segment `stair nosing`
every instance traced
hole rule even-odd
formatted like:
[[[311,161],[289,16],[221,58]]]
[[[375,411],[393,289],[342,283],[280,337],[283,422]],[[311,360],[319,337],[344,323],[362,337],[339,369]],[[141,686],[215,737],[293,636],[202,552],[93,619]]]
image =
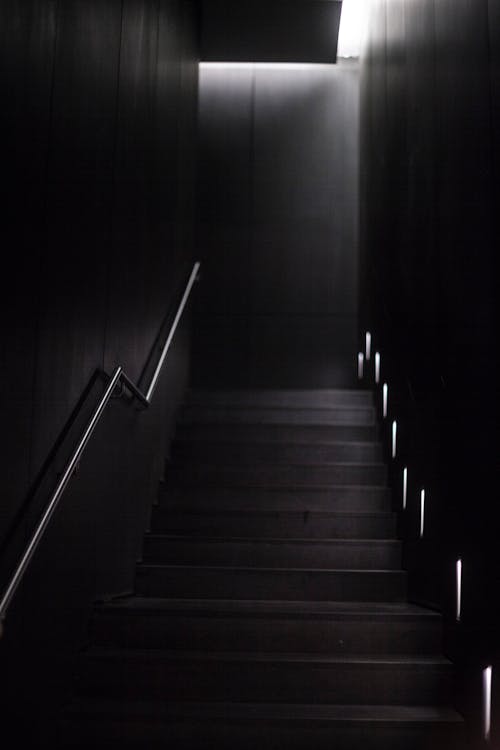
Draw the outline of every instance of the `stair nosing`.
[[[374,412],[376,408],[375,404],[334,404],[325,406],[309,404],[300,405],[280,404],[238,404],[230,401],[226,403],[191,402],[183,404],[183,408],[190,409],[217,409],[245,411],[247,410],[266,411],[270,410],[287,412],[299,410],[302,411],[331,411],[335,410],[350,411],[364,411],[369,410]]]
[[[267,445],[285,447],[305,447],[309,448],[345,446],[350,447],[357,446],[383,448],[383,443],[379,440],[368,441],[356,440],[340,440],[313,442],[299,440],[295,441],[281,440],[266,440],[258,441],[254,439],[242,440],[237,442],[237,446],[254,445],[264,446]],[[227,439],[220,439],[214,440],[208,437],[195,437],[181,436],[175,438],[175,443],[209,443],[210,445],[225,446],[233,446],[236,444]]]
[[[373,490],[386,492],[392,489],[387,485],[383,485],[369,484],[361,485],[349,483],[343,484],[317,484],[313,485],[303,484],[299,485],[295,484],[276,484],[268,485],[264,483],[258,484],[246,481],[241,485],[210,484],[209,486],[200,486],[196,484],[190,485],[169,485],[164,492],[193,490],[213,491],[222,490],[226,491],[246,489],[250,491],[257,489],[261,489],[272,492],[288,491],[298,493],[306,491],[330,492],[341,491],[347,488],[351,490]]]
[[[280,469],[284,467],[316,468],[327,467],[341,467],[345,466],[352,467],[381,467],[387,469],[387,464],[381,460],[379,461],[355,461],[351,462],[347,461],[336,461],[332,462],[324,461],[316,463],[301,463],[297,461],[281,462],[276,464]],[[253,462],[249,464],[238,464],[230,463],[226,465],[222,464],[217,464],[217,468],[223,469],[228,468],[239,470],[242,468],[253,468],[260,469],[263,465],[267,468],[273,465],[273,459],[268,462]],[[205,467],[210,468],[214,466],[213,462],[204,463],[196,462],[197,467]],[[175,460],[175,465],[185,466],[185,462],[193,463],[187,459],[184,461]]]
[[[303,721],[330,721],[336,724],[371,723],[392,725],[397,724],[439,723],[463,725],[464,719],[456,710],[449,706],[362,704],[344,704],[268,703],[215,701],[203,702],[197,701],[169,702],[154,700],[143,701],[137,700],[125,700],[121,697],[117,698],[98,699],[97,704],[105,707],[108,712],[110,708],[116,708],[119,713],[119,719],[123,721],[123,715],[129,715],[134,713],[133,709],[149,709],[148,714],[152,711],[155,717],[161,719],[181,714],[199,718],[230,720],[232,718],[241,719],[286,721],[297,723]],[[87,698],[79,698],[70,710],[73,715],[83,708],[91,706],[93,702]],[[124,704],[129,710],[123,711]]]
[[[395,667],[405,668],[432,666],[449,670],[453,665],[450,660],[440,655],[388,654],[383,655],[366,653],[341,655],[311,652],[247,651],[170,650],[162,648],[150,649],[141,647],[113,648],[103,646],[91,648],[81,653],[85,658],[124,659],[136,660],[143,659],[147,661],[169,660],[183,662],[191,660],[211,663],[224,662],[275,663],[343,665],[354,666]]]
[[[259,421],[237,422],[225,421],[222,419],[212,420],[206,419],[198,421],[184,417],[180,417],[176,425],[183,429],[199,428],[208,429],[213,427],[218,428],[242,429],[247,427],[253,429],[257,427],[264,428],[296,429],[300,430],[304,429],[343,428],[367,430],[378,432],[379,426],[376,420],[365,423],[354,423],[337,421],[307,422],[265,422]],[[344,442],[351,443],[348,439]]]
[[[201,420],[197,421],[195,418],[181,417],[178,423],[181,427],[192,426],[201,426],[205,427],[212,426],[237,427],[250,426],[298,428],[331,427],[366,428],[378,428],[378,424],[375,418],[371,421],[364,423],[357,423],[338,421],[327,421],[315,422],[311,421],[305,422],[264,422],[260,421],[234,422],[219,420]],[[254,418],[258,421],[258,416]]]
[[[151,568],[171,570],[238,571],[282,573],[318,573],[322,574],[333,573],[347,574],[346,573],[366,574],[370,575],[383,573],[388,574],[406,575],[406,571],[399,569],[388,568],[384,569],[326,568],[315,568],[307,567],[303,568],[289,567],[273,567],[221,565],[181,565],[164,563],[142,562],[137,565],[137,571]]]
[[[305,514],[309,517],[330,517],[344,519],[352,518],[355,519],[365,519],[374,518],[378,520],[395,520],[397,517],[397,512],[391,511],[341,511],[309,510],[298,510],[246,508],[241,510],[236,509],[218,508],[205,509],[194,506],[188,507],[179,506],[174,508],[161,505],[155,507],[155,512],[161,512],[162,515],[166,516],[170,515],[175,516],[181,514],[206,516],[210,518],[221,516],[244,516],[260,515],[273,517],[278,516],[295,516],[303,518]]]
[[[233,477],[229,483],[221,484],[219,480],[212,482],[209,478],[196,478],[192,483],[179,481],[175,478],[169,482],[169,490],[177,492],[196,491],[238,491],[247,489],[250,491],[272,491],[272,490],[297,493],[304,492],[310,492],[314,489],[318,489],[325,492],[331,491],[333,487],[327,484],[317,485],[300,484],[296,483],[292,485],[286,484],[269,483],[267,480],[260,483],[253,482],[243,479],[241,480],[237,477]],[[368,484],[360,486],[368,490],[383,491],[390,491],[390,486],[374,485]],[[335,491],[340,490],[358,490],[359,486],[347,482],[342,485],[335,485]]]
[[[380,546],[386,545],[395,546],[401,546],[401,540],[392,538],[383,539],[379,538],[344,538],[330,537],[326,538],[308,537],[265,537],[225,536],[221,537],[212,535],[188,535],[166,534],[154,532],[148,532],[145,536],[145,540],[155,540],[162,539],[166,541],[179,542],[190,542],[196,545],[204,542],[217,544],[230,543],[255,544],[284,544],[309,545],[318,546],[324,544],[347,546],[358,544],[366,544]]]
[[[138,596],[96,604],[94,613],[107,615],[140,614],[144,611],[152,610],[184,613],[197,612],[213,615],[223,614],[227,615],[260,617],[264,615],[312,616],[358,618],[366,617],[383,619],[392,618],[397,620],[426,619],[432,621],[442,621],[442,613],[407,603],[359,602],[295,600],[197,599],[189,599],[162,597],[150,597]],[[355,606],[363,604],[363,608]]]

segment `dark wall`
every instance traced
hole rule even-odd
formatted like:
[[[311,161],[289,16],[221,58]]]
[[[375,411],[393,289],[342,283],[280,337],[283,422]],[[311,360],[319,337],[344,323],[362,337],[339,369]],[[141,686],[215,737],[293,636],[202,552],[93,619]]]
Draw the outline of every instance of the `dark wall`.
[[[193,375],[196,384],[319,387],[346,385],[353,379],[357,324],[358,116],[358,70],[355,63],[330,66],[202,66],[200,74],[200,136],[198,246],[203,262],[203,290],[197,309]]]
[[[171,314],[192,264],[197,83],[197,3],[172,0],[5,0],[0,7],[1,90],[4,133],[0,147],[4,190],[1,244],[3,249],[1,394],[4,441],[2,451],[2,500],[0,508],[1,584],[40,510],[89,412],[104,389],[102,378],[93,379],[96,371],[121,365],[134,381],[147,382],[163,321]],[[114,400],[63,500],[63,505],[13,605],[1,645],[3,664],[8,655],[15,663],[21,692],[30,680],[43,679],[45,686],[60,653],[62,660],[81,637],[81,626],[93,598],[131,591],[140,541],[160,479],[176,408],[189,377],[189,339],[186,325],[177,338],[150,410],[142,413],[124,399]],[[42,650],[52,667],[32,667]],[[25,667],[15,661],[24,653]]]
[[[372,0],[369,39],[362,69],[361,139],[362,189],[362,325],[360,331],[372,330],[392,397],[391,418],[399,419],[400,453],[393,465],[397,506],[401,501],[401,471],[406,464],[409,472],[409,507],[402,520],[412,597],[442,607],[447,618],[446,649],[467,673],[462,700],[476,720],[480,699],[480,669],[488,662],[498,663],[498,583],[500,572],[497,540],[500,517],[495,496],[498,477],[498,349],[497,345],[498,279],[495,263],[500,235],[498,220],[500,122],[498,118],[500,32],[498,3],[481,0]],[[462,624],[455,624],[454,563],[461,556],[464,568]],[[425,539],[418,539],[420,488],[428,492]],[[475,739],[480,729],[474,724]]]

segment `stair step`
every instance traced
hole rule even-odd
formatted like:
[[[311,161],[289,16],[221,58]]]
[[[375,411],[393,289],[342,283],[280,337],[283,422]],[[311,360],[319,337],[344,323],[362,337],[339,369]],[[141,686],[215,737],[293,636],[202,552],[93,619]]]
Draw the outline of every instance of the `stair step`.
[[[201,600],[128,597],[97,607],[92,622],[92,641],[96,646],[118,648],[162,648],[219,651],[232,650],[280,652],[324,652],[334,654],[376,653],[397,654],[435,654],[441,650],[442,620],[439,614],[410,604],[320,602],[239,600]]]
[[[323,703],[360,704],[387,704],[444,705],[450,698],[452,667],[448,661],[439,657],[367,656],[339,656],[320,654],[244,652],[206,652],[94,649],[83,654],[79,683],[80,694],[162,697],[166,700],[247,700],[297,702],[307,701],[313,695],[320,695]]]
[[[178,598],[288,600],[324,600],[382,602],[404,601],[406,595],[406,572],[399,570],[344,570],[275,568],[195,566],[139,564],[136,573],[136,594],[144,596],[158,596]]]
[[[317,569],[393,569],[401,566],[401,542],[394,540],[342,540],[294,539],[272,538],[267,539],[238,537],[229,538],[178,536],[159,534],[149,534],[145,536],[143,561],[163,564],[269,568],[282,568],[286,567],[301,568],[313,567]]]
[[[259,389],[251,390],[247,389],[227,390],[190,390],[186,396],[186,404],[197,405],[252,407],[266,406],[277,407],[309,407],[322,408],[336,406],[373,406],[373,394],[372,390],[338,389],[289,389],[275,390]]]
[[[177,463],[167,467],[167,480],[171,485],[192,486],[198,484],[215,486],[276,487],[292,486],[296,487],[342,485],[357,485],[384,486],[387,476],[387,469],[384,463],[354,463],[308,464],[268,465],[263,463],[250,466],[240,466],[226,465],[216,466],[212,464],[189,461],[184,464]]]
[[[226,424],[242,423],[249,424],[279,424],[302,425],[375,425],[375,408],[368,406],[341,406],[328,408],[286,407],[249,407],[206,405],[185,405],[181,411],[179,419],[181,424],[195,424],[216,422]]]
[[[372,463],[379,462],[383,459],[381,443],[372,442],[334,442],[326,443],[248,442],[218,442],[213,440],[187,440],[177,439],[172,447],[172,458],[186,464],[191,461],[209,463],[246,465],[268,463],[316,464],[342,462],[357,463]]]
[[[178,424],[175,436],[182,440],[208,440],[232,442],[277,442],[284,441],[290,443],[296,442],[309,444],[329,442],[348,442],[352,441],[365,442],[377,440],[379,432],[377,425],[347,425],[343,424],[333,425],[303,425],[281,424],[254,424],[236,423],[230,424],[206,422],[202,424]]]
[[[327,487],[310,486],[298,487],[290,485],[278,488],[252,487],[245,486],[237,487],[190,487],[176,488],[164,483],[160,492],[160,506],[178,510],[189,509],[209,509],[216,506],[219,510],[250,510],[314,512],[319,511],[333,511],[337,512],[352,511],[374,512],[391,510],[391,492],[386,486],[352,485],[331,485]]]
[[[169,746],[179,750],[256,750],[413,750],[461,749],[464,732],[462,718],[450,708],[453,667],[442,656],[442,615],[407,603],[407,573],[401,569],[401,543],[396,538],[396,526],[372,393],[364,390],[191,390],[182,409],[158,504],[151,515],[151,531],[145,536],[143,561],[136,566],[135,595],[96,606],[91,622],[89,649],[81,655],[77,695],[60,726],[57,748],[157,749]]]
[[[157,506],[153,512],[151,527],[158,533],[184,534],[218,536],[248,536],[275,537],[342,538],[387,539],[396,537],[396,515],[392,513],[363,513],[303,511],[230,510],[221,508],[201,509],[171,510],[167,507]]]
[[[220,750],[253,750],[257,747],[266,750],[372,750],[462,750],[464,729],[463,717],[451,709],[433,706],[286,704],[281,703],[175,702],[102,698],[98,699],[82,699],[73,705],[60,729],[60,748],[74,748],[105,747],[112,750],[126,748],[135,749],[172,747],[176,750],[206,750],[211,747]]]

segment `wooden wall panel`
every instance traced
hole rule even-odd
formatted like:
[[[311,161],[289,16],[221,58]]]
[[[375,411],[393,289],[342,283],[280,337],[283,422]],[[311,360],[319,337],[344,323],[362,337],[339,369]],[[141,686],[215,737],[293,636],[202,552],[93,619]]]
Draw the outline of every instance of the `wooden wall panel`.
[[[3,540],[19,506],[20,498],[24,497],[30,485],[31,436],[33,412],[33,391],[37,354],[37,334],[40,289],[38,283],[42,259],[46,244],[45,195],[56,24],[56,1],[28,0],[23,3],[12,0],[0,4],[0,88],[2,99],[3,138],[0,145],[3,176],[1,238],[3,253],[0,294],[2,314],[1,338],[0,399],[5,438],[2,449],[2,501],[0,507],[0,539]]]
[[[411,597],[443,608],[446,625],[445,649],[456,659],[458,671],[465,677],[456,693],[468,719],[468,728],[474,747],[480,736],[479,705],[475,696],[482,664],[499,659],[500,647],[494,627],[500,613],[495,589],[500,569],[495,540],[499,513],[493,497],[498,475],[498,391],[490,376],[497,369],[496,334],[498,311],[498,275],[495,270],[499,235],[497,174],[499,129],[498,108],[498,4],[471,0],[384,0],[373,0],[368,47],[364,59],[361,117],[363,171],[362,284],[371,302],[363,312],[361,332],[370,328],[383,355],[392,394],[392,417],[398,418],[400,452],[392,472],[399,487],[403,465],[409,466],[409,507],[402,520]],[[454,561],[461,556],[465,570],[463,622],[459,628],[454,621]],[[426,487],[428,505],[425,540],[418,539],[420,487]],[[385,70],[385,98],[380,82]],[[377,52],[385,46],[383,58]]]
[[[150,374],[163,324],[173,310],[193,261],[197,88],[197,3],[177,0],[38,0],[7,0],[0,9],[1,79],[7,134],[1,145],[8,200],[8,221],[2,222],[2,246],[11,249],[3,300],[2,377],[8,445],[1,458],[5,488],[0,509],[0,581],[3,585],[86,419],[104,387],[104,379],[94,379],[95,372],[121,364],[133,379]],[[160,380],[151,411],[141,412],[123,400],[114,400],[80,465],[10,611],[5,636],[0,643],[0,660],[17,733],[16,711],[32,716],[32,723],[20,722],[35,738],[46,709],[63,697],[72,654],[85,636],[85,622],[95,597],[116,595],[131,589],[142,534],[161,479],[178,406],[189,378],[189,320],[187,316],[169,356],[167,373]]]

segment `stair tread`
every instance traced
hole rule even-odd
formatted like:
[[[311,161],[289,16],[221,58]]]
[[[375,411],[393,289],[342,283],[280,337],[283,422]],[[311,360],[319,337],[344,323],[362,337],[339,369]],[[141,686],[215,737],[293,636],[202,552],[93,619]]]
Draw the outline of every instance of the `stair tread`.
[[[202,422],[178,422],[176,434],[176,439],[183,440],[202,440],[213,439],[223,442],[232,441],[236,443],[250,441],[257,445],[264,442],[275,443],[284,442],[291,445],[295,443],[302,443],[313,446],[317,444],[339,442],[348,445],[352,443],[359,443],[380,444],[381,440],[379,427],[375,423],[367,425],[334,424],[334,425],[309,423],[301,425],[292,423],[284,424],[277,421],[269,423],[224,421],[225,420],[211,421],[206,419]]]
[[[167,481],[170,486],[184,487],[201,486],[239,486],[269,488],[321,486],[325,487],[342,486],[346,487],[361,486],[387,485],[388,473],[386,464],[382,462],[333,462],[313,463],[264,461],[247,463],[243,462],[227,462],[226,458],[220,462],[209,461],[204,457],[199,460],[191,461],[187,457],[183,460],[175,462],[167,468]]]
[[[201,507],[195,503],[182,506],[177,504],[173,508],[165,501],[155,507],[147,534],[154,539],[152,543],[159,544],[162,540],[154,540],[159,535],[179,535],[195,537],[199,539],[210,537],[222,540],[235,537],[249,539],[255,538],[268,539],[281,538],[290,540],[303,538],[331,540],[397,540],[397,513],[372,510],[368,511],[343,512],[295,507],[291,509],[267,508],[247,508],[235,509],[221,502],[214,507]],[[353,550],[353,547],[337,547],[337,549]]]
[[[293,483],[285,483],[279,486],[273,486],[265,488],[267,493],[278,495],[283,491],[292,492],[296,494],[300,494],[304,492],[309,492],[318,494],[322,492],[335,493],[342,493],[348,490],[366,492],[375,490],[387,492],[389,488],[387,484],[379,484],[375,483],[365,484],[351,484],[347,485],[330,483],[326,484],[315,484],[311,485],[303,484],[299,486]],[[163,491],[168,494],[175,492],[176,494],[180,491],[189,493],[202,491],[205,494],[212,494],[219,491],[225,494],[234,494],[236,490],[240,493],[246,491],[251,492],[255,486],[248,482],[240,488],[229,488],[224,485],[219,485],[213,484],[208,487],[203,489],[195,487],[182,488],[172,487],[163,484]]]
[[[215,484],[203,486],[193,486],[177,487],[165,484],[161,486],[159,495],[158,508],[169,508],[177,511],[186,508],[199,508],[207,511],[216,506],[236,512],[242,510],[310,512],[316,510],[327,512],[342,510],[347,512],[362,511],[375,512],[391,510],[391,501],[389,487],[379,485],[293,485],[284,482],[281,486],[266,486],[247,483],[229,487]]]
[[[215,401],[211,402],[200,401],[194,402],[186,402],[183,407],[187,409],[238,411],[245,411],[249,409],[253,409],[264,412],[267,411],[285,412],[292,411],[311,411],[315,412],[336,411],[375,411],[374,403],[342,403],[342,402],[326,404],[310,403],[285,403],[277,401],[274,403],[239,403],[229,400],[219,402]]]
[[[341,467],[345,466],[352,467],[381,467],[385,468],[386,464],[382,460],[378,461],[321,461],[314,463],[303,463],[293,460],[292,461],[280,462],[276,465],[281,469],[288,467],[298,467],[310,469],[314,469],[320,467]],[[241,466],[236,466],[231,462],[226,465],[222,464],[217,464],[217,469],[229,469],[240,470]],[[208,462],[196,461],[196,466],[202,468],[210,468],[214,466],[213,461],[207,460]],[[267,469],[272,462],[272,459],[268,462],[262,462],[254,461],[248,468],[265,466]],[[176,460],[176,464],[181,464],[185,461],[180,462]],[[189,464],[193,460],[189,459]]]
[[[372,396],[372,390],[365,388],[265,388],[215,388],[192,388],[187,391],[187,397],[190,398],[194,396],[205,395],[214,396],[234,394],[238,396],[243,395],[251,397],[274,394],[279,395],[304,395],[308,394],[315,395],[321,394],[348,395],[359,395]]]
[[[181,599],[154,597],[138,597],[133,596],[100,604],[99,612],[122,614],[134,612],[140,613],[146,611],[179,612],[193,611],[203,613],[217,613],[260,616],[269,614],[327,616],[339,616],[368,618],[420,618],[441,619],[441,614],[407,602],[360,602],[271,600]]]
[[[197,536],[160,533],[153,533],[151,532],[147,534],[147,539],[190,543],[196,545],[203,543],[215,543],[213,544],[235,543],[248,545],[253,544],[263,544],[261,545],[280,544],[313,545],[317,546],[324,545],[352,546],[362,544],[366,544],[372,546],[384,546],[391,545],[396,547],[401,545],[401,541],[393,538],[385,539],[360,538],[350,539],[331,537],[327,538],[305,537],[260,537],[228,536],[222,537],[211,535]]]
[[[419,723],[424,722],[463,723],[463,717],[454,709],[444,706],[406,705],[368,705],[277,703],[226,702],[222,701],[198,702],[169,702],[154,700],[128,700],[121,698],[79,698],[71,708],[71,713],[84,712],[109,716],[117,713],[120,717],[136,715],[166,719],[181,715],[185,717],[201,717],[205,716],[209,719],[221,719],[276,720],[285,719],[292,722],[325,720],[337,723],[363,722],[384,723]]]
[[[390,522],[395,521],[397,517],[396,513],[388,511],[340,511],[289,509],[246,508],[241,510],[224,507],[207,509],[196,505],[177,505],[173,507],[162,504],[155,507],[155,513],[160,521],[175,521],[180,516],[185,517],[187,521],[191,516],[195,519],[214,520],[230,520],[241,519],[242,528],[247,520],[260,519],[264,522],[274,520],[278,521],[295,520],[309,521],[313,520],[338,521],[385,521]],[[153,535],[164,535],[160,531],[149,531],[145,533]],[[218,537],[219,533],[213,533],[213,537]],[[389,539],[396,539],[392,535]],[[283,539],[291,539],[284,536]],[[335,539],[338,537],[329,537]]]
[[[188,484],[171,484],[168,490],[175,490],[176,493],[185,491],[189,494],[193,491],[202,491],[205,495],[214,490],[218,490],[222,491],[231,490],[238,494],[241,490],[247,490],[261,493],[275,490],[285,492],[291,492],[300,497],[301,491],[308,492],[318,490],[327,492],[338,490],[354,490],[365,489],[369,491],[386,492],[390,489],[388,485],[373,484],[357,485],[350,484],[340,485],[323,484],[311,485],[304,483],[299,484],[281,483],[271,483],[264,481],[252,481],[245,479],[239,483],[235,480],[233,484],[219,484],[214,482],[204,485],[201,479],[198,483]]]
[[[248,439],[238,441],[238,446],[255,445],[261,447],[268,445],[274,448],[277,445],[284,448],[288,447],[297,448],[301,447],[308,448],[335,447],[339,446],[358,447],[374,447],[381,448],[383,444],[380,440],[322,440],[318,442],[308,441],[302,439],[293,441],[280,439],[272,440],[267,439],[262,440]],[[234,442],[227,439],[218,439],[214,440],[204,436],[178,436],[175,440],[176,443],[184,444],[197,443],[209,443],[218,447],[233,446]]]
[[[160,504],[155,508],[164,515],[193,514],[210,517],[217,515],[244,517],[252,515],[279,516],[296,516],[303,517],[306,513],[308,516],[342,518],[385,518],[389,519],[393,518],[397,515],[393,511],[371,510],[335,511],[323,510],[271,509],[247,507],[243,509],[229,509],[225,507],[219,508],[215,507],[205,508],[201,508],[197,505],[177,505],[173,507],[170,505]]]
[[[256,404],[246,403],[237,403],[229,401],[225,402],[198,402],[184,403],[184,409],[198,411],[207,410],[232,412],[254,410],[257,412],[274,412],[283,413],[300,411],[303,412],[317,412],[321,413],[326,412],[374,412],[376,407],[371,403],[342,403],[318,404],[306,403],[288,404],[276,402],[277,403],[260,403]]]
[[[190,570],[223,571],[237,570],[240,571],[268,571],[272,573],[305,572],[325,574],[323,573],[339,573],[341,574],[352,573],[369,575],[383,573],[394,575],[402,575],[406,572],[400,569],[388,568],[373,568],[369,569],[363,568],[329,568],[295,567],[291,566],[283,567],[256,566],[240,565],[209,565],[205,564],[193,565],[186,564],[180,565],[165,563],[148,563],[138,563],[138,570],[151,569]]]
[[[289,429],[302,428],[363,428],[367,429],[377,427],[376,421],[363,424],[354,424],[348,421],[340,421],[337,419],[329,421],[314,422],[310,421],[302,423],[298,422],[274,421],[269,423],[263,422],[259,422],[258,417],[254,418],[258,421],[238,422],[226,421],[219,419],[213,421],[205,420],[200,422],[186,417],[179,417],[179,424],[182,428],[191,427],[238,427],[240,428],[248,426],[254,427],[258,426],[262,427],[285,428]],[[324,411],[333,411],[333,409],[327,409]],[[321,411],[315,408],[314,411]],[[336,407],[334,411],[339,411]],[[368,407],[364,407],[361,411]]]
[[[96,658],[157,662],[161,660],[168,661],[187,661],[222,662],[285,663],[330,664],[388,666],[411,667],[433,666],[450,668],[452,664],[450,660],[440,655],[382,654],[356,654],[342,655],[311,652],[288,652],[236,651],[178,650],[136,648],[129,647],[125,648],[93,647],[83,654]]]
[[[166,475],[145,541],[145,560],[136,564],[137,594],[95,604],[92,640],[80,655],[82,669],[79,694],[66,710],[65,719],[116,739],[150,737],[159,742],[202,738],[210,731],[228,743],[242,738],[248,729],[256,730],[248,742],[269,734],[287,740],[302,732],[307,741],[347,739],[351,750],[359,738],[377,736],[377,748],[394,735],[403,744],[410,737],[446,736],[460,732],[464,718],[451,706],[452,663],[439,646],[443,614],[406,600],[407,572],[401,568],[388,468],[383,456],[373,391],[354,387],[350,389],[190,389],[181,412]],[[315,567],[324,560],[329,567]]]
[[[176,486],[169,485],[164,491],[170,494],[173,490],[177,494],[180,492],[190,494],[194,491],[206,494],[212,494],[219,491],[225,494],[240,492],[242,491],[263,490],[270,493],[291,492],[295,495],[299,495],[305,492],[313,492],[317,493],[324,492],[332,493],[348,491],[367,492],[375,490],[376,491],[387,492],[390,487],[386,484],[369,483],[360,485],[351,483],[347,484],[314,484],[312,485],[304,483],[299,484],[286,482],[279,484],[268,485],[264,482],[252,482],[247,479],[240,485],[236,485],[229,487],[223,484],[212,483],[206,487],[200,487],[196,485]]]
[[[220,414],[215,414],[202,418],[183,414],[179,416],[178,422],[181,427],[209,426],[230,427],[237,425],[266,426],[271,425],[276,428],[297,428],[301,427],[342,428],[373,428],[377,426],[374,408],[370,406],[358,407],[346,407],[338,406],[324,409],[301,407],[294,408],[266,407],[258,407],[260,414],[255,413],[244,421],[232,421],[230,416],[234,417],[245,408],[239,408],[208,406],[207,410],[215,412],[220,409]],[[287,411],[291,413],[303,412],[313,412],[317,421],[313,420],[313,414],[308,414],[308,420],[304,419],[303,413],[300,421],[287,421],[285,417]],[[366,421],[358,422],[352,420],[352,412],[359,412],[360,417],[366,412],[370,412]],[[193,405],[191,409],[202,409],[206,407]],[[351,418],[346,415],[339,412],[350,412]],[[270,417],[272,421],[266,422],[265,419]],[[328,415],[329,411],[335,414]],[[300,418],[296,415],[296,420]],[[329,416],[328,420],[325,415]]]

